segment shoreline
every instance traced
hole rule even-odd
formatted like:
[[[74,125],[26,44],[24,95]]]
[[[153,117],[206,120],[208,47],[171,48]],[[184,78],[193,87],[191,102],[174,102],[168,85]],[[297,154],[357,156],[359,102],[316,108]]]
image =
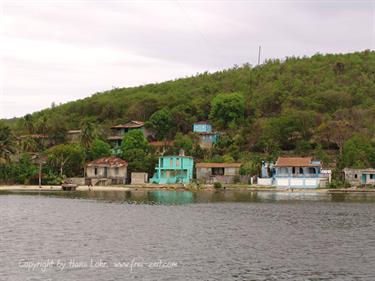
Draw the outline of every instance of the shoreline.
[[[211,186],[206,186],[203,188],[197,189],[187,187],[189,186],[173,185],[154,185],[149,184],[145,185],[114,186],[77,186],[76,191],[116,191],[137,191],[141,190],[146,191],[180,191],[203,192],[230,191],[266,192],[275,192],[298,193],[371,193],[375,192],[375,189],[353,188],[329,189],[300,189],[296,188],[288,189],[279,189],[271,187],[256,187],[244,185],[245,186],[229,186],[220,189],[216,189]],[[63,191],[60,185],[56,186],[46,185],[42,185],[40,189],[38,185],[0,185],[0,191]],[[72,191],[64,191],[68,193]]]

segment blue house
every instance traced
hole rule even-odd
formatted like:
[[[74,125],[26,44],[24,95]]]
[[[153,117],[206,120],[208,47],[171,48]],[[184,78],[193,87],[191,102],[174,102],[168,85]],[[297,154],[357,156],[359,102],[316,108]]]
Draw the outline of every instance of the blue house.
[[[279,157],[277,161],[274,166],[275,172],[273,176],[273,182],[276,187],[281,188],[316,188],[325,186],[328,182],[328,179],[325,175],[321,174],[322,165],[320,161],[316,161],[312,160],[312,157]]]
[[[155,170],[155,174],[150,180],[151,183],[162,184],[171,184],[182,183],[186,184],[190,183],[193,177],[193,169],[194,161],[192,157],[186,156],[161,156],[158,160],[158,164]]]
[[[210,148],[213,144],[217,142],[218,138],[218,133],[212,131],[212,125],[210,124],[206,121],[201,121],[193,124],[193,132],[198,134],[200,139],[199,143],[202,148]]]
[[[262,174],[257,183],[258,185],[275,186],[278,188],[312,188],[325,187],[330,181],[330,174],[325,172],[322,169],[322,165],[320,161],[312,160],[312,157],[279,157],[275,164],[266,162],[262,162]]]

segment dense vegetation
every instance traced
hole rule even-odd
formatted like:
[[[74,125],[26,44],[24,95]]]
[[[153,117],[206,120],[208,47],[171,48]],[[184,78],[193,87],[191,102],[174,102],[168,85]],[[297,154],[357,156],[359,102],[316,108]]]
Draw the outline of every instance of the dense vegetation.
[[[65,143],[67,130],[80,128],[85,132],[86,140],[82,137],[82,161],[86,160],[93,139],[105,139],[111,125],[126,122],[130,120],[142,120],[147,122],[147,126],[156,132],[155,137],[160,140],[164,139],[175,140],[175,149],[183,148],[196,158],[206,161],[240,161],[244,163],[242,173],[255,173],[259,168],[259,160],[263,158],[273,158],[281,154],[312,155],[323,160],[326,165],[335,166],[339,169],[345,166],[358,167],[375,166],[375,52],[367,50],[359,53],[332,55],[317,54],[309,58],[288,58],[284,60],[268,60],[262,65],[255,67],[247,64],[211,74],[203,73],[195,76],[162,83],[130,88],[123,88],[95,94],[91,97],[57,106],[17,119],[4,121],[16,135],[36,133],[47,134],[54,139],[56,144]],[[210,150],[202,150],[197,146],[196,137],[191,132],[193,121],[210,120],[216,130],[224,132],[218,143]],[[134,169],[151,170],[141,165],[154,154],[144,143],[121,153],[124,158],[131,158]],[[39,145],[25,139],[20,150],[27,151]],[[11,151],[7,152],[1,147],[1,157],[7,160],[13,149],[10,145],[0,144]],[[52,166],[58,174],[57,164]],[[94,130],[96,136],[89,136]],[[3,124],[3,130],[9,130]],[[4,138],[1,142],[10,142]]]

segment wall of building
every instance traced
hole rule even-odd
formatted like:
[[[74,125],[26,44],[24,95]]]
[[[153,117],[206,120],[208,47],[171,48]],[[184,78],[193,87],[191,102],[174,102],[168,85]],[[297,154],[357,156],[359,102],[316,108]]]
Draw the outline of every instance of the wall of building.
[[[212,168],[210,167],[198,167],[200,168],[196,168],[196,175],[197,179],[203,183],[210,183],[219,182],[228,184],[233,183],[237,180],[241,182],[248,182],[248,178],[241,178],[239,175],[239,168],[224,168],[224,175],[212,175]]]
[[[211,132],[212,130],[212,126],[209,124],[194,124],[193,127],[193,132]]]
[[[164,156],[159,158],[158,165],[155,170],[155,175],[149,180],[152,182],[161,184],[182,183],[190,183],[193,177],[193,165],[194,163],[193,158],[189,157],[181,156]]]
[[[106,178],[117,179],[119,179],[126,178],[127,174],[127,168],[126,166],[122,166],[117,169],[114,167],[108,167],[107,170],[107,174]],[[86,177],[89,178],[104,178],[105,176],[105,167],[101,166],[96,166],[97,172],[95,175],[95,166],[90,166],[86,168]]]
[[[352,186],[357,186],[365,184],[375,184],[375,169],[373,172],[368,169],[363,169],[365,170],[359,169],[352,169],[346,168],[343,170],[344,174],[345,181],[349,182]]]
[[[257,185],[264,186],[272,186],[273,184],[273,178],[258,178],[257,181]]]
[[[291,177],[283,178],[279,178],[275,177],[275,183],[276,187],[281,188],[318,188],[320,185],[320,178],[302,178],[304,177],[298,178],[289,178]]]
[[[135,172],[131,173],[131,184],[144,184],[148,182],[148,174],[146,173],[138,172]]]

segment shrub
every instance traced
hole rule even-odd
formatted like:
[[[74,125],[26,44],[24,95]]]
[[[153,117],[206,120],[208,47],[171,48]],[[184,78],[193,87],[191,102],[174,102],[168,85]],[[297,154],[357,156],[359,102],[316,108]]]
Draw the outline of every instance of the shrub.
[[[215,182],[214,184],[214,188],[217,189],[221,189],[222,188],[222,184],[219,182]]]

